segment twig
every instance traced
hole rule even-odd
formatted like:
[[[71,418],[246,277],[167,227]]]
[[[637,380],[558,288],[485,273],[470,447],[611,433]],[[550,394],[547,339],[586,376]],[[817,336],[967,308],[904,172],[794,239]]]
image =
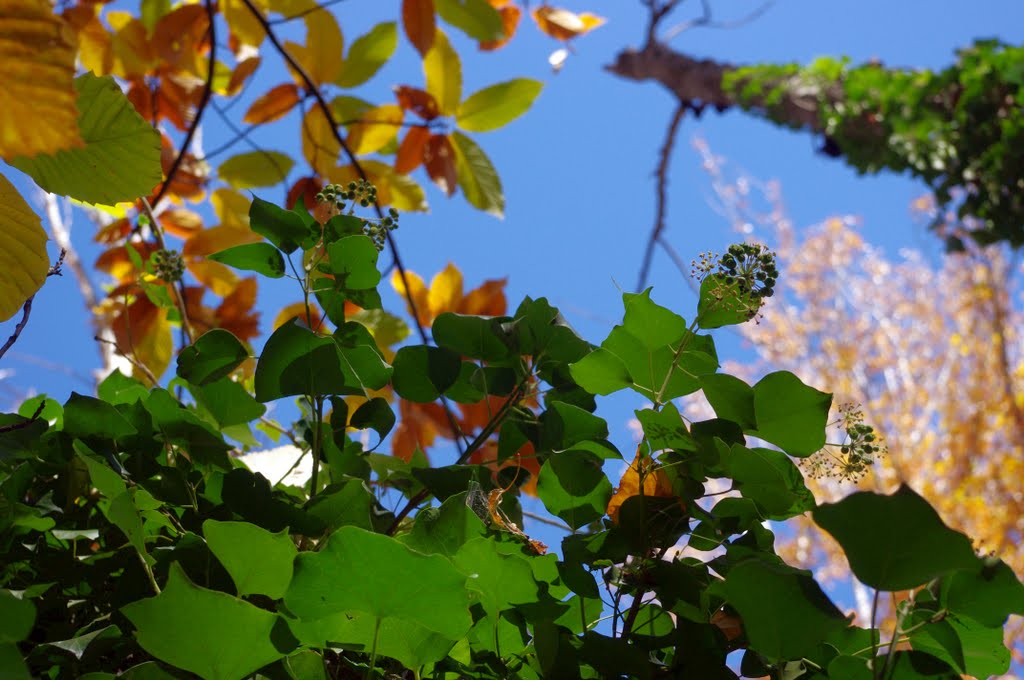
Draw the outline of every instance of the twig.
[[[520,513],[525,517],[529,518],[532,520],[560,529],[569,533],[574,533],[571,527],[564,523],[545,517],[542,515],[524,510]]]
[[[307,92],[312,95],[329,125],[333,137],[352,165],[360,179],[368,183],[368,176],[344,137],[339,133],[339,125],[329,105],[320,89],[297,60],[287,51],[274,31],[273,26],[251,0],[242,0],[247,8],[264,30],[270,42],[294,72],[302,81]],[[405,291],[405,298],[410,309],[417,332],[423,344],[429,344],[430,340],[420,319],[416,304],[411,292],[407,272],[391,232],[387,231],[385,236],[394,265],[397,269]],[[454,441],[461,460],[466,455],[460,439],[461,431],[447,400],[442,396],[441,402],[454,437]],[[375,202],[373,207],[379,219],[383,219],[384,213],[379,203]]]
[[[346,0],[326,0],[325,2],[319,3],[312,7],[290,15],[273,20],[267,20],[270,25],[276,25],[299,19],[315,12],[325,10],[331,6]]]
[[[12,334],[0,349],[0,360],[7,352],[17,341],[27,325],[31,313],[35,292],[23,302],[22,313],[22,318],[17,324]],[[46,277],[62,275],[61,268],[67,252],[62,248],[61,252],[55,264],[50,267],[47,272]]]
[[[740,27],[757,19],[774,6],[774,0],[769,0],[745,16],[729,21],[712,21],[711,10],[708,0],[702,0],[703,11],[702,16],[679,24],[668,30],[660,39],[664,42],[669,42],[682,33],[693,28],[700,27],[722,29],[731,29]]]
[[[26,420],[16,423],[0,427],[0,434],[19,430],[28,427],[38,419],[44,408],[47,400],[44,397],[40,402],[32,416]]]
[[[205,6],[208,19],[207,37],[210,44],[210,51],[208,57],[208,69],[201,96],[191,123],[178,153],[168,171],[166,177],[152,203],[153,206],[157,206],[167,193],[175,175],[178,171],[197,131],[206,107],[211,99],[216,63],[217,43],[216,45],[215,9],[213,0],[205,0]]]
[[[151,382],[153,386],[157,386],[159,381],[149,368],[135,357],[126,353],[118,344],[115,340],[108,339],[97,336],[93,339],[98,342],[110,345],[114,347],[118,355],[123,357],[132,364],[132,366],[140,370]]]
[[[660,151],[659,162],[656,171],[657,182],[656,187],[656,217],[645,250],[637,286],[637,291],[641,291],[646,286],[654,249],[665,227],[665,220],[667,209],[667,179],[671,156],[678,130],[685,113],[689,107],[689,103],[681,100],[677,106],[666,132],[665,140]]]
[[[176,305],[179,311],[181,319],[181,328],[185,344],[192,344],[194,337],[188,316],[184,293],[184,285],[181,280],[169,284],[174,292]],[[150,204],[145,197],[140,199],[144,210],[150,221],[150,227],[161,250],[166,250],[166,244],[161,228]]]

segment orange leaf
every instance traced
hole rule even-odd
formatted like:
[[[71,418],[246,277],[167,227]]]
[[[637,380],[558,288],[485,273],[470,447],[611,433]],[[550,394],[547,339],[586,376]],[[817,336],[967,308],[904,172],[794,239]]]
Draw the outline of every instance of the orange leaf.
[[[296,105],[300,99],[298,87],[291,83],[285,83],[274,87],[266,93],[255,100],[249,108],[243,118],[243,122],[251,124],[260,124],[272,122],[286,116]]]
[[[97,259],[94,266],[98,270],[106,272],[118,282],[123,283],[135,280],[139,274],[128,255],[126,248],[132,248],[138,255],[142,262],[146,262],[151,254],[157,250],[157,245],[146,242],[127,244],[113,248],[102,253]]]
[[[737,616],[728,613],[723,609],[719,609],[710,617],[710,623],[720,629],[728,641],[732,642],[743,635],[743,631],[742,620]]]
[[[531,10],[531,15],[541,31],[555,39],[565,41],[586,33],[604,24],[606,19],[587,13],[577,14],[565,9],[548,6],[541,6]]]
[[[455,312],[463,298],[463,279],[461,271],[452,263],[448,263],[447,267],[432,278],[427,297],[431,319],[445,312]]]
[[[120,243],[131,233],[132,225],[130,221],[126,218],[121,218],[101,228],[94,237],[94,241],[98,243],[108,244]]]
[[[185,209],[168,209],[160,213],[157,218],[166,232],[171,234],[180,238],[188,238],[202,228],[202,219],[200,215],[193,211]]]
[[[182,249],[183,257],[195,257],[208,255],[234,246],[255,243],[262,241],[262,236],[250,230],[237,229],[229,226],[221,225],[196,232],[186,241]]]
[[[202,259],[193,259],[187,263],[188,270],[198,281],[208,288],[215,294],[222,297],[227,296],[234,292],[239,283],[239,278],[233,269],[219,262]]]
[[[634,460],[621,479],[619,487],[609,501],[606,512],[615,524],[618,524],[618,513],[623,503],[629,498],[639,495],[670,498],[675,496],[672,489],[671,481],[663,470],[656,466],[655,462],[648,456],[643,456],[639,449]],[[641,491],[641,477],[643,477],[643,487]]]
[[[507,301],[503,291],[507,282],[507,278],[492,280],[487,280],[482,285],[471,291],[465,296],[457,311],[462,314],[485,316],[501,316],[505,314],[507,309]]]
[[[170,324],[167,319],[167,310],[157,307],[144,295],[138,294],[132,302],[126,306],[123,301],[115,301],[110,327],[120,350],[144,365],[157,377],[161,376],[169,364],[173,348],[173,342]],[[141,379],[145,380],[145,375],[136,375]]]
[[[298,179],[289,190],[286,199],[285,206],[289,209],[295,208],[300,198],[308,211],[312,212],[317,207],[316,195],[322,190],[323,186],[322,182],[315,176],[309,176]]]
[[[255,277],[250,277],[240,281],[233,292],[225,298],[216,311],[218,326],[230,331],[243,342],[247,342],[253,339],[259,334],[258,327],[260,312],[253,310],[257,296],[257,281]]]
[[[436,22],[433,0],[402,0],[402,17],[403,27],[408,38],[417,51],[423,56],[430,50],[435,36]]]
[[[431,121],[440,115],[438,103],[432,95],[424,90],[407,86],[398,86],[394,88],[398,103],[403,109],[411,111],[426,121]]]
[[[496,40],[480,42],[479,47],[481,50],[488,51],[496,50],[508,43],[515,34],[522,14],[521,9],[515,5],[507,5],[503,6],[496,6],[501,17],[503,25],[503,37]]]
[[[428,174],[438,187],[450,197],[455,193],[458,178],[457,173],[455,152],[447,135],[433,135],[428,139],[424,149],[423,159]]]
[[[419,404],[400,399],[399,404],[400,421],[392,438],[392,455],[407,461],[411,459],[417,448],[425,452],[439,435],[450,438],[452,434],[444,409],[437,403]]]
[[[297,302],[285,306],[280,310],[273,323],[273,331],[277,329],[294,318],[298,319],[300,324],[312,330],[318,329],[322,322],[322,318],[319,307],[314,304],[310,305],[308,310],[310,318],[307,319],[307,308],[305,302]]]
[[[208,50],[207,33],[209,22],[205,8],[198,4],[186,4],[180,6],[159,18],[153,31],[152,47],[159,58],[174,70],[181,71],[203,79],[206,74],[206,61],[200,57]]]
[[[415,126],[410,128],[400,145],[397,153],[394,167],[397,174],[408,174],[414,170],[423,162],[424,150],[430,135],[429,128]]]
[[[256,70],[261,62],[260,56],[254,56],[246,59],[237,64],[228,83],[225,94],[229,96],[237,95],[241,90],[246,81]]]
[[[142,79],[133,79],[126,95],[128,99],[142,118],[148,122],[152,121],[155,115],[155,97],[153,92]]]
[[[189,82],[186,78],[179,81],[168,77],[162,79],[155,92],[155,107],[158,119],[163,118],[169,120],[180,130],[187,130],[193,118],[195,108],[201,95],[201,87],[195,85],[195,81]]]
[[[205,188],[209,175],[209,167],[204,160],[198,159],[190,152],[186,152],[173,178],[170,183],[169,192],[182,198],[197,201],[202,200],[205,194]],[[165,178],[177,155],[177,151],[167,135],[162,135],[161,163]]]
[[[111,11],[106,14],[107,21],[114,30],[111,41],[111,49],[113,60],[111,71],[113,74],[124,78],[144,76],[155,65],[157,58],[152,46],[149,41],[147,29],[141,21],[127,12]]]

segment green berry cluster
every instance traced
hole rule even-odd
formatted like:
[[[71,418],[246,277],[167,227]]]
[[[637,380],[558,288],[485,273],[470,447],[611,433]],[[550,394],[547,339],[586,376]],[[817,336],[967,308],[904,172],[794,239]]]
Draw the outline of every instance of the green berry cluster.
[[[775,255],[765,245],[744,243],[730,245],[727,252],[719,259],[718,269],[727,285],[735,284],[741,294],[748,294],[752,297],[761,299],[772,297],[778,274]]]
[[[327,184],[316,196],[318,201],[328,203],[340,213],[353,214],[357,205],[364,208],[377,203],[377,188],[367,180],[350,181],[347,185],[333,184]],[[372,240],[378,251],[383,250],[388,232],[398,228],[399,213],[395,208],[389,208],[387,214],[380,218],[361,218],[363,233]]]
[[[164,249],[154,252],[151,256],[151,261],[154,275],[167,282],[175,282],[180,281],[185,271],[185,264],[181,254],[177,251]]]
[[[855,482],[862,478],[877,459],[887,453],[887,448],[875,432],[873,427],[863,422],[863,414],[854,404],[845,404],[839,407],[840,418],[836,426],[845,431],[846,437],[842,443],[825,445],[827,448],[800,462],[810,478],[834,478]]]

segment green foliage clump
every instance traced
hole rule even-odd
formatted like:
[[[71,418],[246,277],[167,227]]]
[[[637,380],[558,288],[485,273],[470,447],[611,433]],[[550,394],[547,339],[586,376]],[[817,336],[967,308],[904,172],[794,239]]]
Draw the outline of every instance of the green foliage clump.
[[[1017,248],[1024,242],[1024,49],[988,39],[959,51],[957,63],[938,71],[889,69],[875,63],[852,66],[848,60],[820,59],[804,69],[793,65],[760,65],[736,69],[726,75],[722,85],[747,109],[763,110],[776,124],[797,125],[780,106],[784,95],[811,94],[818,99],[819,127],[829,139],[831,149],[863,174],[883,171],[907,172],[927,183],[941,208],[955,206],[960,217],[974,220],[970,235],[982,244],[1004,241]],[[949,234],[951,246],[957,246],[956,237]]]
[[[925,500],[905,486],[888,496],[863,491],[835,504],[817,504],[796,463],[832,446],[865,467],[877,447],[873,432],[845,409],[846,441],[827,441],[832,397],[785,371],[769,374],[753,385],[721,372],[711,329],[754,317],[779,275],[773,255],[761,246],[739,243],[720,258],[702,259],[699,309],[691,322],[651,300],[650,290],[623,296],[623,321],[596,347],[578,337],[546,299],[525,299],[513,315],[491,318],[444,313],[432,325],[434,345],[410,345],[386,353],[383,326],[351,319],[344,302],[379,310],[377,249],[356,215],[338,213],[321,226],[301,206],[289,212],[256,198],[250,212],[251,227],[270,241],[259,250],[233,250],[220,259],[277,278],[298,249],[303,265],[290,267],[307,298],[319,299],[334,332],[307,316],[279,326],[264,346],[249,377],[250,351],[224,328],[205,333],[181,353],[171,391],[115,372],[103,381],[96,397],[74,394],[62,404],[42,395],[0,418],[0,658],[8,677],[191,677],[212,679],[361,677],[502,678],[736,678],[726,657],[742,649],[741,675],[816,679],[959,677],[1003,673],[1010,663],[1001,632],[1008,615],[1024,613],[1024,587],[1001,561],[976,556],[967,537],[946,527]],[[853,626],[808,573],[785,564],[774,550],[776,523],[806,513],[838,540],[859,580],[880,591],[915,591],[899,612],[898,640],[884,646],[879,628]],[[431,467],[420,451],[408,462],[373,452],[359,432],[372,430],[379,445],[396,424],[387,390],[416,403],[498,401],[488,423],[451,464]],[[262,426],[266,402],[298,396],[302,415],[290,430],[297,454],[312,461],[312,477],[301,489],[252,473],[232,452]],[[634,391],[652,404],[636,413],[644,435],[634,455],[623,460],[595,409],[597,395]],[[556,555],[523,531],[519,490],[532,471],[539,499],[567,532]],[[703,391],[717,417],[689,422],[672,400]],[[630,462],[617,493],[603,469]],[[771,446],[751,446],[748,434]]]

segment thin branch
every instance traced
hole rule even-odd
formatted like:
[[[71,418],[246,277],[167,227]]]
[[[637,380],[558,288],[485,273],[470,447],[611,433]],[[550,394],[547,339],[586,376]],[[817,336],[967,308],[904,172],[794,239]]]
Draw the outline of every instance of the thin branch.
[[[725,21],[712,21],[711,10],[708,0],[702,0],[703,11],[702,16],[676,25],[667,31],[661,38],[662,42],[669,42],[684,32],[697,27],[721,29],[729,30],[740,27],[759,18],[774,6],[774,0],[769,0],[746,15],[737,19]]]
[[[31,312],[35,293],[26,299],[22,307],[22,317],[16,325],[12,334],[0,349],[0,360],[17,341],[27,325]],[[56,263],[49,268],[46,277],[63,275],[61,269],[67,252],[63,248]]]
[[[207,75],[203,86],[203,90],[193,118],[179,151],[167,173],[166,177],[152,203],[153,206],[157,206],[167,193],[174,178],[180,167],[196,133],[205,110],[211,98],[215,73],[217,46],[216,42],[215,9],[213,0],[205,0],[205,6],[208,19],[207,37],[210,44]]]
[[[333,137],[352,165],[361,180],[369,183],[369,178],[356,156],[339,130],[339,125],[331,108],[320,89],[297,60],[286,49],[274,31],[273,26],[251,0],[241,0],[264,30],[270,42],[294,72],[302,81],[307,92],[312,95],[329,125]],[[420,319],[416,304],[411,292],[407,270],[402,260],[392,233],[387,231],[385,236],[394,264],[397,269],[404,288],[406,301],[409,306],[417,332],[423,344],[429,344],[430,340]],[[461,431],[447,400],[442,396],[441,402],[454,437],[454,442],[461,459],[466,455],[460,438]],[[379,219],[383,219],[384,213],[379,203],[375,202],[373,207]]]
[[[95,341],[113,346],[117,354],[125,358],[130,363],[147,377],[151,382],[153,386],[159,385],[159,381],[149,368],[135,357],[134,354],[130,355],[121,348],[116,341],[98,336],[94,338]]]
[[[641,291],[646,285],[652,260],[654,249],[665,227],[665,220],[667,209],[667,190],[668,173],[672,152],[681,122],[689,106],[688,102],[680,101],[675,110],[666,132],[665,138],[659,156],[659,161],[656,171],[656,217],[645,250],[637,286],[637,291]]]
[[[179,280],[170,284],[175,296],[175,302],[180,314],[183,339],[186,345],[191,344],[195,338],[189,321],[185,299],[183,281]],[[161,250],[166,250],[166,243],[159,223],[148,200],[144,197],[140,199],[144,210],[150,221],[150,226],[158,245]]]
[[[314,6],[291,15],[272,20],[268,20],[267,24],[274,25],[278,25],[298,19],[319,11],[325,10],[329,7],[346,0],[327,0],[324,2],[318,3]]]
[[[29,426],[33,423],[38,420],[48,400],[44,398],[40,402],[32,416],[25,420],[20,422],[0,427],[0,434],[6,433],[23,429]]]

